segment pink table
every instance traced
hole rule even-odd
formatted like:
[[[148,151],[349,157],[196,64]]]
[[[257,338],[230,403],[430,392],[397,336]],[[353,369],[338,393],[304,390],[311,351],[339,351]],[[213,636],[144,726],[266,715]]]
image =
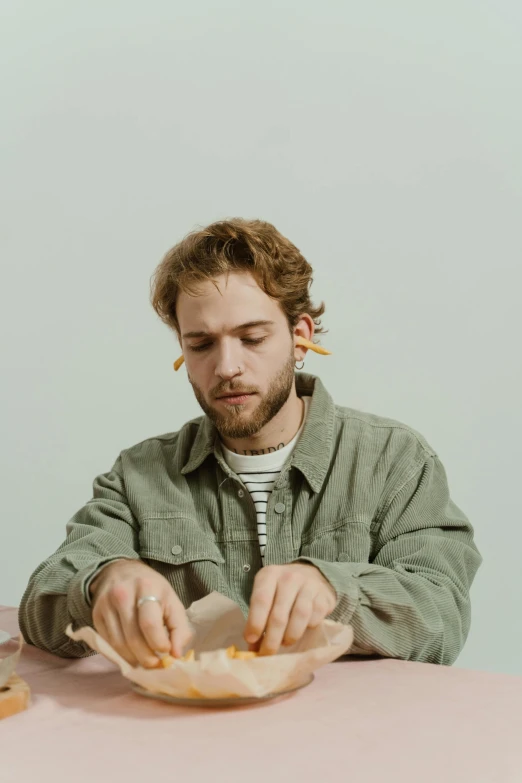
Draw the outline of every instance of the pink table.
[[[232,710],[181,708],[139,697],[111,664],[99,656],[81,660],[63,660],[26,645],[17,672],[31,685],[33,701],[29,711],[0,721],[0,779],[1,783],[62,782],[123,783],[197,783],[208,780],[214,783],[286,783],[316,781],[346,781],[360,783],[522,783],[522,678],[388,659],[339,661],[318,670],[314,684],[290,697],[263,705]],[[0,608],[0,628],[17,635],[16,609]],[[15,650],[15,643],[0,646],[0,657]]]

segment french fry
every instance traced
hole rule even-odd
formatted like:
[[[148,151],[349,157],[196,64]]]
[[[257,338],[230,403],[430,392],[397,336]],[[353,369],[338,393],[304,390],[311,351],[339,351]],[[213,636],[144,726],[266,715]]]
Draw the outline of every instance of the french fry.
[[[160,667],[169,668],[173,665],[176,660],[175,658],[167,654],[161,656],[160,661]],[[195,660],[195,653],[194,649],[191,649],[183,656],[178,660],[186,662],[190,662]]]
[[[228,657],[235,660],[250,660],[258,657],[258,653],[253,651],[246,651],[238,650],[236,646],[232,645],[225,650]],[[167,654],[160,657],[160,667],[167,669],[173,665],[176,660],[177,659]],[[178,659],[180,661],[187,662],[191,662],[195,661],[195,649],[190,649],[185,655]]]
[[[316,344],[299,336],[295,340],[295,344],[309,349],[312,351],[322,355],[331,355],[332,352],[319,345]]]
[[[227,656],[232,659],[239,660],[249,660],[253,658],[257,657],[258,653],[251,651],[242,651],[237,649],[235,645],[233,645],[226,649]]]
[[[237,660],[250,660],[254,658],[258,657],[258,653],[257,653],[253,651],[242,651],[238,650],[235,655],[234,658]]]
[[[305,347],[314,352],[321,355],[331,355],[332,352],[323,347],[303,338],[299,336],[295,338],[295,344],[300,346]],[[177,372],[184,362],[184,357],[182,354],[173,364],[173,369]]]

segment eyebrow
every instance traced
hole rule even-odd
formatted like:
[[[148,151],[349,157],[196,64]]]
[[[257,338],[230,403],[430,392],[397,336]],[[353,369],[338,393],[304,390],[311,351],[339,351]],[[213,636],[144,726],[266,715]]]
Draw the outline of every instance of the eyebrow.
[[[248,322],[244,323],[237,326],[232,329],[232,332],[238,332],[245,329],[250,328],[261,326],[269,326],[274,325],[275,322],[270,320],[255,320]],[[212,337],[212,333],[204,331],[191,331],[183,334],[182,337],[185,338]]]

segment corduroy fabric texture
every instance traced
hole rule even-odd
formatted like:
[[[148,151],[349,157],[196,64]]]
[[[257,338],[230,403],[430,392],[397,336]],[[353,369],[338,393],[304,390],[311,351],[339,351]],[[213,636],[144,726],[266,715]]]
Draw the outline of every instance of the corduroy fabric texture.
[[[450,498],[445,470],[436,454],[418,432],[398,422],[336,405],[320,380],[306,373],[296,373],[297,393],[312,395],[308,417],[296,448],[278,478],[268,503],[265,566],[302,561],[313,563],[336,589],[338,602],[330,618],[353,625],[356,639],[352,652],[444,664],[453,664],[464,644],[470,627],[470,587],[482,559],[473,540],[473,528],[465,515]],[[25,640],[60,656],[80,657],[91,653],[85,645],[72,642],[64,633],[66,625],[92,625],[92,610],[86,598],[86,585],[100,567],[119,558],[140,559],[164,575],[185,606],[215,590],[238,602],[246,615],[255,575],[262,566],[252,497],[220,455],[217,432],[207,417],[198,417],[176,432],[151,438],[121,452],[110,471],[93,480],[93,497],[68,521],[66,542],[34,571],[20,605],[19,620]]]

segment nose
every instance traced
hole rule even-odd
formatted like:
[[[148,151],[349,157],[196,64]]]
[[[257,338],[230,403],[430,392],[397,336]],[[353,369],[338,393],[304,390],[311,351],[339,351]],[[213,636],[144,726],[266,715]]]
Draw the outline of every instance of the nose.
[[[229,347],[223,346],[220,351],[215,370],[215,374],[223,380],[230,380],[235,377],[242,374],[240,363],[240,358],[236,356],[234,350]]]

